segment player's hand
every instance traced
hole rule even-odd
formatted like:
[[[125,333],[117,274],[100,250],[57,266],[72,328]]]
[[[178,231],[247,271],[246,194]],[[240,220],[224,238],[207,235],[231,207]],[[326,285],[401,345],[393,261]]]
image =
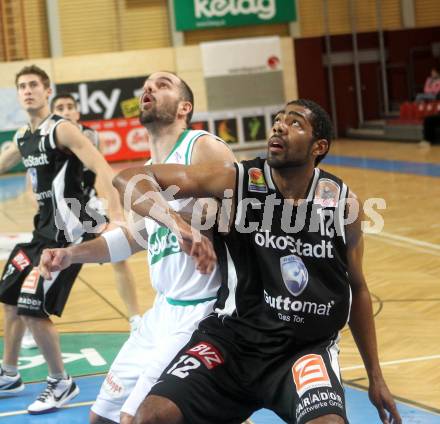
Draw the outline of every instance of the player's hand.
[[[203,274],[208,274],[213,271],[217,263],[217,259],[212,242],[205,236],[200,233],[199,231],[187,224],[179,225],[177,236],[182,250],[193,258],[196,264],[196,269]]]
[[[402,424],[402,420],[398,411],[394,400],[384,380],[381,378],[370,382],[369,392],[369,396],[370,400],[374,405],[377,409],[382,423],[387,424]]]
[[[40,258],[39,270],[41,275],[46,279],[51,279],[52,277],[51,272],[60,271],[65,269],[72,264],[72,256],[69,249],[63,248],[57,248],[55,249],[44,249]]]

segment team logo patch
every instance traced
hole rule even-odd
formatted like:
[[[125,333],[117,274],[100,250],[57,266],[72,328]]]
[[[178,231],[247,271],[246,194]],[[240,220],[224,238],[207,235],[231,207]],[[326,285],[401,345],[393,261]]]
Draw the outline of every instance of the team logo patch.
[[[209,369],[215,368],[215,367],[224,363],[224,360],[218,349],[209,343],[205,342],[201,342],[195,346],[185,352],[197,358]]]
[[[32,263],[31,262],[23,250],[19,250],[18,252],[12,260],[12,264],[20,271],[22,271],[28,266]]]
[[[314,203],[320,205],[324,207],[336,207],[338,204],[340,193],[340,188],[338,184],[331,180],[326,178],[319,179],[319,181],[316,188],[315,193]]]
[[[34,267],[28,275],[23,282],[21,289],[21,293],[35,294],[37,290],[40,274],[38,268]]]
[[[285,285],[288,290],[292,295],[297,296],[301,294],[307,286],[308,282],[308,271],[301,258],[295,255],[289,255],[280,258],[280,265],[282,277]]]
[[[248,171],[249,178],[248,185],[248,191],[253,192],[266,193],[268,192],[268,188],[262,170],[258,168],[250,168]]]
[[[123,385],[120,379],[114,374],[110,372],[109,372],[106,377],[104,381],[103,386],[104,390],[112,397],[115,398],[119,398],[123,396],[125,390]]]
[[[321,355],[313,354],[308,354],[298,359],[294,364],[292,368],[292,372],[297,392],[300,397],[307,391],[319,387],[331,387],[331,383],[325,364]]]

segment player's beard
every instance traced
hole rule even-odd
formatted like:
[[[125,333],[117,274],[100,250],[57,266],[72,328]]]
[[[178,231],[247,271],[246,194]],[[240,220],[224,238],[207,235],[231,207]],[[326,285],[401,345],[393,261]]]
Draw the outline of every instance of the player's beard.
[[[139,117],[141,125],[155,124],[168,125],[174,122],[177,116],[178,102],[173,103],[164,104],[160,110],[156,107],[155,103],[151,109],[145,111],[141,111],[140,118]]]
[[[296,153],[294,157],[289,157],[288,150],[283,154],[274,155],[269,150],[267,156],[267,161],[270,167],[275,169],[279,169],[295,167],[302,167],[310,161],[310,155],[312,148],[312,144],[310,144],[305,152],[301,153],[302,152]]]

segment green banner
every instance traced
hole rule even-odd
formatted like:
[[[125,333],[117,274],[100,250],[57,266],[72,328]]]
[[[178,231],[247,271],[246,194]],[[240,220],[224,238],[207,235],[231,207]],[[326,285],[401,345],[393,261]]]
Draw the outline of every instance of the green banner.
[[[12,144],[13,137],[16,131],[0,131],[0,151],[3,151],[11,142]],[[8,172],[25,172],[25,168],[21,161],[19,164],[14,167],[10,170]]]
[[[174,8],[177,31],[184,31],[216,27],[241,26],[246,25],[267,24],[294,21],[296,20],[296,7],[295,0],[174,0]]]

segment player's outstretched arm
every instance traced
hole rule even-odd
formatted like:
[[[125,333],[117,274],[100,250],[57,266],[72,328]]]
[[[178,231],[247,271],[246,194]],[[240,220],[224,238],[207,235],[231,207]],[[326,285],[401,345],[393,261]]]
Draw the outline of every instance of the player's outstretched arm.
[[[72,264],[118,262],[126,259],[131,255],[143,249],[141,245],[137,243],[127,230],[120,227],[117,227],[104,233],[98,237],[89,241],[64,248],[44,249],[40,259],[39,269],[42,276],[46,279],[51,279],[51,272],[60,271],[67,268]]]
[[[352,291],[352,304],[349,325],[365,366],[369,380],[369,396],[371,401],[377,409],[382,422],[389,424],[401,424],[402,421],[393,398],[389,390],[383,377],[379,361],[376,335],[373,314],[371,298],[363,272],[362,268],[363,248],[363,238],[361,228],[362,215],[360,213],[356,220],[351,224],[346,226],[347,255],[349,280]],[[350,198],[362,204],[353,193]],[[362,210],[361,206],[358,210]]]
[[[57,142],[59,145],[69,149],[81,160],[84,165],[95,173],[100,182],[104,196],[108,202],[108,206],[109,216],[112,221],[124,221],[122,207],[120,203],[118,194],[111,183],[114,176],[113,171],[101,153],[91,144],[89,139],[83,135],[79,128],[67,121],[59,124],[56,129]]]
[[[11,143],[9,146],[0,153],[0,175],[6,172],[14,166],[19,163],[21,159],[21,155],[17,145],[15,143]]]

